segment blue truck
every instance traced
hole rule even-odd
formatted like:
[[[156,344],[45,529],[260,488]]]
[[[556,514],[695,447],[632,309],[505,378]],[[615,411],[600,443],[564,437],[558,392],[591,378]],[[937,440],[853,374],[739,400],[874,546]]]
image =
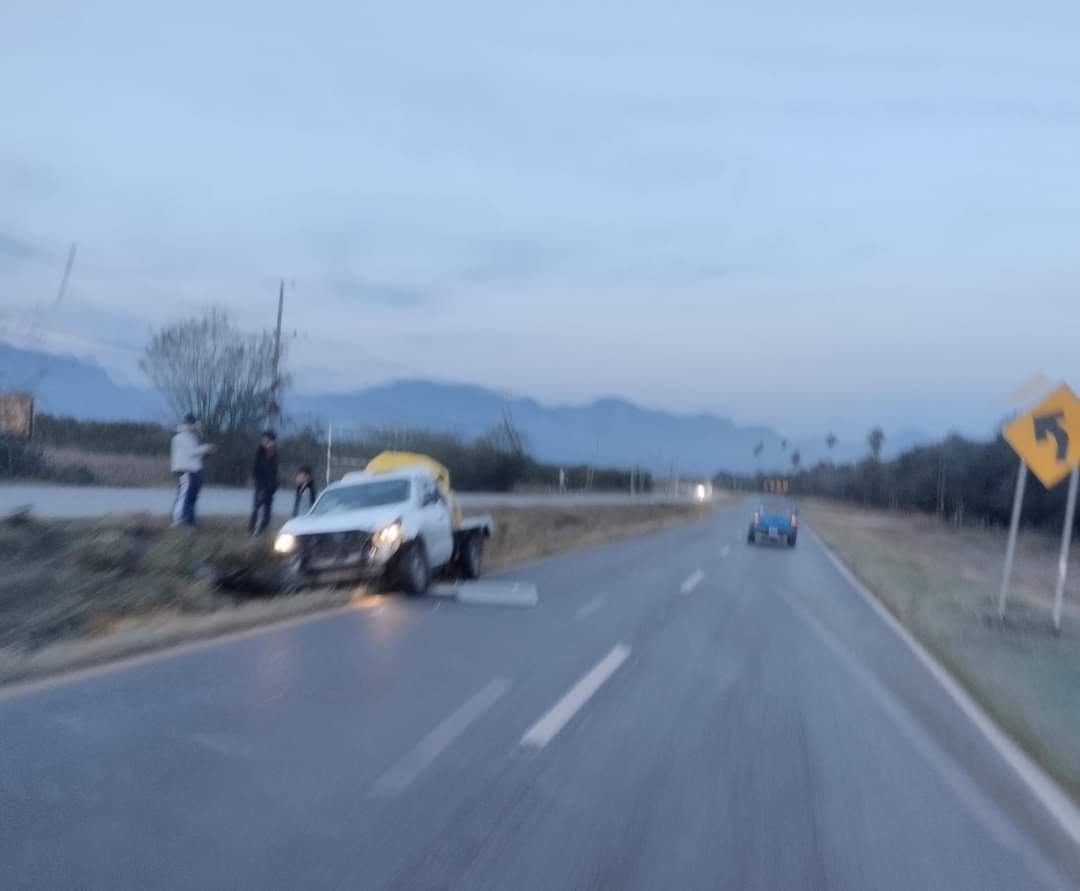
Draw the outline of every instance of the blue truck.
[[[750,521],[747,538],[748,544],[755,544],[761,539],[779,543],[785,543],[789,548],[796,545],[798,533],[798,510],[794,503],[789,501],[773,500],[761,503],[753,513]]]

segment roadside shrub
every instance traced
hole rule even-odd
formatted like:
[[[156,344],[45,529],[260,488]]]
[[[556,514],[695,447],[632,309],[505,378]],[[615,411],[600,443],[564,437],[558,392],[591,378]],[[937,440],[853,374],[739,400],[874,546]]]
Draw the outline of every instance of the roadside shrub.
[[[67,485],[79,485],[90,486],[96,484],[97,479],[94,473],[86,465],[69,465],[55,466],[46,464],[42,476],[51,481]]]
[[[40,448],[33,442],[20,438],[0,434],[0,478],[31,478],[43,476],[45,469],[45,462]]]
[[[789,476],[791,495],[819,496],[851,502],[869,507],[917,511],[935,515],[956,525],[978,525],[1007,526],[1010,521],[1014,490],[1019,463],[1016,455],[1000,435],[991,441],[977,441],[954,435],[939,443],[912,449],[891,460],[882,462],[871,458],[848,464],[820,464]],[[1036,479],[1029,476],[1023,506],[1023,522],[1028,526],[1060,529],[1064,514],[1067,485],[1048,490]],[[737,477],[741,485],[755,492],[763,491],[765,479],[776,475],[759,474],[753,477]],[[725,482],[733,477],[725,473],[716,477]]]

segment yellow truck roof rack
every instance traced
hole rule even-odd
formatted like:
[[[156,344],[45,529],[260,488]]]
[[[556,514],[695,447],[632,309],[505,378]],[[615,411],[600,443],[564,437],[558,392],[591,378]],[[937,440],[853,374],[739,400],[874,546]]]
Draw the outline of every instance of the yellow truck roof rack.
[[[447,468],[432,458],[423,454],[397,451],[384,451],[370,460],[366,466],[365,471],[375,473],[388,472],[411,466],[423,466],[430,470],[437,480],[441,488],[448,493],[450,489],[450,478]]]

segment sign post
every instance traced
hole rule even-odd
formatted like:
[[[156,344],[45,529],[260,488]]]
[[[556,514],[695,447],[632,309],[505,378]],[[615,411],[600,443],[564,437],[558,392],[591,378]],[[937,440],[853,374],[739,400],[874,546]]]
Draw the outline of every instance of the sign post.
[[[1053,617],[1055,630],[1060,631],[1064,592],[1076,505],[1078,482],[1080,475],[1080,466],[1074,466],[1070,475],[1064,528],[1063,528],[1061,549],[1059,559],[1057,584],[1055,594]]]
[[[1067,386],[1062,385],[1028,412],[1003,427],[1002,435],[1020,457],[1022,463],[1017,482],[998,611],[1004,616],[1013,561],[1027,469],[1031,470],[1047,489],[1051,489],[1066,477],[1070,478],[1053,611],[1054,628],[1060,630],[1060,625],[1080,470],[1080,400]]]
[[[0,393],[0,436],[6,435],[18,438],[28,439],[32,436],[34,423],[34,400],[30,394],[20,393]]]
[[[1002,583],[999,600],[999,615],[1004,618],[1018,532],[1019,523],[1027,475],[1027,466],[1021,458],[1016,484]]]

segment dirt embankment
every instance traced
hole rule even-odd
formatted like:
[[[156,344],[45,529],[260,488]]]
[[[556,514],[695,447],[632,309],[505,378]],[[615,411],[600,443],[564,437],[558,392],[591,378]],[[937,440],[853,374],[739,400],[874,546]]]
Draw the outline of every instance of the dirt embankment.
[[[196,530],[170,529],[164,519],[140,515],[85,521],[38,522],[32,519],[0,522],[0,683],[126,655],[195,638],[215,635],[349,603],[364,591],[342,587],[275,596],[269,536],[253,542],[240,519],[209,519]],[[684,505],[642,505],[499,508],[493,510],[497,532],[485,552],[485,569],[494,571],[558,553],[657,530],[701,516],[703,508]]]

